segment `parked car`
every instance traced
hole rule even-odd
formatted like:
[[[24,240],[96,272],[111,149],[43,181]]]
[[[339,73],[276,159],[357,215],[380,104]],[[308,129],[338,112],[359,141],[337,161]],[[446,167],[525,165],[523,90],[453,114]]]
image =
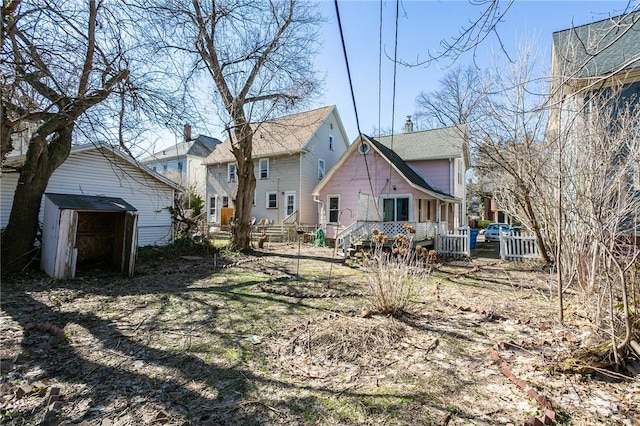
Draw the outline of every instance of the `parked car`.
[[[484,234],[486,242],[499,241],[501,231],[502,232],[510,232],[510,226],[505,223],[492,223],[487,226]]]

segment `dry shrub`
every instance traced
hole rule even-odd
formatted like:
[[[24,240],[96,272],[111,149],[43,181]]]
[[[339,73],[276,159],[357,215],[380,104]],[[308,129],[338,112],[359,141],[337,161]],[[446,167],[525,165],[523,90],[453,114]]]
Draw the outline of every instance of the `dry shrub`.
[[[405,326],[392,318],[378,317],[370,318],[348,317],[338,317],[310,325],[291,343],[299,348],[311,358],[317,361],[324,360],[351,362],[386,352],[397,345],[406,335],[407,331]]]
[[[383,233],[374,228],[372,235],[373,249],[366,254],[363,262],[367,275],[367,284],[373,309],[379,313],[390,315],[397,315],[407,312],[411,301],[421,282],[427,279],[437,256],[435,251],[420,247],[413,248],[413,242],[412,237],[404,234],[397,234],[393,239],[390,249],[385,245],[391,240]],[[411,235],[416,231],[409,225],[404,225],[405,230]]]

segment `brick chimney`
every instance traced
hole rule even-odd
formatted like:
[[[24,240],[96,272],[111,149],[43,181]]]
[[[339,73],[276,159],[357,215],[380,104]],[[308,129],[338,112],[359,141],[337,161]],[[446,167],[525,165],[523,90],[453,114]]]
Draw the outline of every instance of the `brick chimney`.
[[[404,132],[407,133],[413,132],[413,123],[411,119],[411,115],[408,115],[404,125]]]
[[[191,140],[192,139],[192,135],[191,130],[192,130],[191,125],[187,124],[185,124],[183,134],[184,132],[184,141],[187,142]]]

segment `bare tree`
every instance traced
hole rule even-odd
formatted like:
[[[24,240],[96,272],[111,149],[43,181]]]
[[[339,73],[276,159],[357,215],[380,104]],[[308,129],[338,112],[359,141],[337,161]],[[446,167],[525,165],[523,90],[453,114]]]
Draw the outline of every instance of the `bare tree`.
[[[448,126],[460,124],[471,124],[479,120],[481,112],[488,99],[488,95],[484,89],[480,71],[476,68],[471,66],[457,66],[449,71],[439,82],[439,88],[431,92],[421,92],[416,99],[416,117],[425,121],[428,126],[433,127]]]
[[[317,48],[317,26],[321,21],[314,5],[300,0],[276,0],[265,2],[257,2],[242,0],[214,1],[172,1],[158,0],[140,3],[140,10],[147,13],[147,24],[154,28],[155,42],[165,53],[183,58],[188,62],[187,76],[193,83],[202,85],[203,79],[197,79],[200,70],[212,81],[215,88],[212,98],[224,113],[220,117],[226,126],[237,165],[238,187],[234,200],[235,216],[232,225],[232,248],[238,250],[250,248],[250,223],[253,194],[256,186],[252,153],[253,124],[299,105],[317,90],[319,82],[313,69],[313,55]]]
[[[29,251],[36,236],[41,199],[51,175],[68,157],[78,119],[89,110],[104,101],[119,85],[127,80],[129,73],[117,27],[103,2],[91,0],[87,3],[44,1],[6,1],[3,6],[2,47],[2,100],[3,116],[2,135],[3,157],[8,150],[12,132],[27,122],[36,128],[29,138],[25,164],[20,167],[20,176],[8,225],[3,235],[2,250],[3,267],[20,268],[26,260],[23,255]]]

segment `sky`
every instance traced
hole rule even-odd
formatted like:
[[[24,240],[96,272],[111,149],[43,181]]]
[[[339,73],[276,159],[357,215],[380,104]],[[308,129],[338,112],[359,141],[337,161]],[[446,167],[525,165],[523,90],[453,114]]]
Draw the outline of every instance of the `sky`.
[[[382,6],[383,58],[381,80],[378,71],[379,65],[380,1],[339,1],[340,14],[354,90],[361,132],[372,135],[376,128],[402,130],[407,115],[415,115],[415,97],[421,92],[429,92],[439,88],[439,81],[452,67],[474,65],[485,68],[496,62],[507,63],[496,36],[490,36],[481,43],[475,51],[467,53],[453,61],[449,58],[426,66],[409,67],[397,64],[395,83],[395,109],[393,91],[393,60],[394,50],[396,6],[395,1],[385,1]],[[516,0],[496,28],[507,52],[512,58],[516,57],[517,47],[525,41],[533,41],[539,52],[541,66],[550,69],[551,61],[552,33],[561,30],[618,15],[630,4],[626,1],[532,1]],[[479,16],[486,7],[481,1],[442,0],[438,1],[411,0],[401,2],[398,23],[398,59],[404,62],[414,62],[427,58],[427,52],[439,50],[442,39],[450,40],[458,35],[461,29]],[[323,48],[317,59],[317,69],[325,78],[325,88],[315,106],[336,104],[350,141],[354,140],[358,133],[333,1],[322,1],[321,6],[327,20],[322,28]],[[378,90],[381,81],[382,91]]]
[[[397,64],[394,75],[393,63],[395,32],[396,2],[384,0],[382,4],[382,73],[378,72],[379,66],[380,2],[371,0],[339,0],[339,9],[352,79],[361,133],[373,135],[377,129],[401,131],[407,116],[412,115],[415,122],[415,99],[420,92],[428,92],[438,89],[440,81],[452,67],[474,65],[484,69],[497,62],[506,63],[507,59],[501,50],[498,38],[494,34],[488,37],[474,50],[454,59],[449,58],[421,66],[409,67]],[[595,1],[517,0],[510,7],[497,27],[500,39],[510,57],[515,58],[518,46],[525,42],[534,42],[538,50],[540,65],[549,71],[553,32],[618,15],[627,8],[638,4],[639,0],[625,1],[601,0]],[[484,11],[489,0],[404,0],[399,3],[397,56],[399,61],[410,63],[426,59],[428,52],[437,52],[442,41],[450,41],[472,22]],[[324,78],[324,88],[309,108],[336,105],[350,142],[356,138],[358,131],[336,16],[334,1],[320,0],[319,5],[326,20],[321,27],[322,47],[316,59],[317,72]],[[215,123],[193,123],[194,134],[201,133],[222,139],[226,137]],[[172,145],[179,139],[176,135],[168,135],[154,144],[157,150]],[[499,4],[507,5],[509,1],[503,0]]]

